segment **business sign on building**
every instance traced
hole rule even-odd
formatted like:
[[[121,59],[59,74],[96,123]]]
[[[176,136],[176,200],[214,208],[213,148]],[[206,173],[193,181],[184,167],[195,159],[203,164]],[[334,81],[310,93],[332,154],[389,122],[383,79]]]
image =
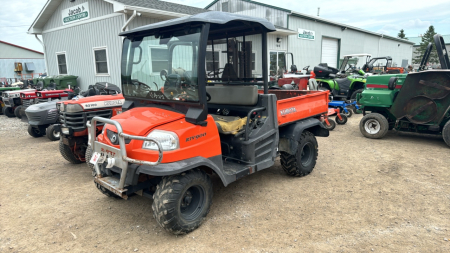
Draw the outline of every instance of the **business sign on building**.
[[[311,40],[315,40],[315,31],[308,30],[299,28],[298,31],[298,38],[303,39]]]
[[[62,19],[63,25],[65,25],[77,22],[82,20],[89,19],[90,17],[88,2],[86,2],[81,4],[62,10]]]

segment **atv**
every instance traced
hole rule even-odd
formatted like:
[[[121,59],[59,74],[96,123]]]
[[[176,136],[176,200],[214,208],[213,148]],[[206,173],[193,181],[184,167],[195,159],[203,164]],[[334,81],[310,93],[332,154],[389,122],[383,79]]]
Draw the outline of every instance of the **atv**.
[[[56,103],[57,110],[53,112],[59,116],[58,125],[55,121],[50,122],[44,121],[30,122],[30,125],[43,126],[50,125],[47,129],[48,135],[60,135],[59,148],[61,155],[69,162],[75,164],[81,163],[86,161],[85,157],[88,144],[88,131],[86,126],[86,122],[90,121],[93,117],[98,116],[109,118],[122,112],[122,106],[124,103],[124,99],[120,92],[120,88],[113,84],[100,82],[93,85],[91,85],[87,91],[76,97],[71,100],[63,101]],[[36,115],[41,115],[50,114],[54,111],[49,111],[47,106],[32,112]],[[97,134],[102,131],[103,125],[98,125],[96,132]],[[27,112],[28,116],[31,117],[31,108]]]
[[[362,92],[364,85],[366,81],[365,77],[365,73],[360,69],[357,74],[352,73],[350,75],[346,73],[345,69],[343,69],[344,64],[342,64],[340,70],[330,67],[326,63],[322,63],[315,67],[313,71],[316,77],[316,80],[320,87],[318,88],[321,90],[330,90],[330,100],[351,100],[356,99],[356,94]]]
[[[148,25],[120,33],[124,37],[122,55],[122,89],[125,99],[124,112],[110,118],[96,116],[90,121],[89,132],[90,138],[88,151],[93,152],[90,161],[94,168],[94,181],[97,188],[107,196],[126,199],[138,195],[153,198],[153,215],[159,225],[174,234],[186,234],[198,228],[204,220],[211,207],[213,191],[212,175],[216,174],[225,186],[235,181],[273,166],[279,157],[284,171],[290,176],[302,177],[311,173],[315,167],[318,151],[316,136],[328,136],[329,132],[323,125],[319,118],[328,111],[328,91],[269,90],[267,34],[276,30],[273,24],[264,19],[224,12],[212,11]],[[158,79],[139,71],[149,68],[157,55],[145,53],[150,45],[157,45],[168,50],[165,65]],[[225,49],[227,61],[219,62],[219,68],[223,68],[222,74],[208,78],[205,69],[207,52]],[[262,74],[253,75],[250,60],[252,50],[262,53],[262,61],[256,67]],[[98,136],[98,124],[106,124]],[[265,89],[258,91],[256,86],[260,82]]]
[[[449,59],[443,38],[439,34],[435,34],[434,39],[442,70],[427,70],[415,73],[372,76],[368,77],[366,86],[363,92],[359,95],[357,99],[362,108],[364,115],[360,123],[360,131],[365,137],[374,139],[383,138],[389,130],[394,129],[399,132],[404,132],[442,136],[446,144],[450,146],[450,63]],[[421,66],[428,62],[428,58],[432,49],[432,45],[429,45],[422,60]]]

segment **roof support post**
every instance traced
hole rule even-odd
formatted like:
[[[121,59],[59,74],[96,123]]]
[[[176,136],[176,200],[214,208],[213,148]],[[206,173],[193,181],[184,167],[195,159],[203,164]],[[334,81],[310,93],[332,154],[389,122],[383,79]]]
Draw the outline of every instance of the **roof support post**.
[[[264,87],[264,94],[268,94],[268,77],[269,79],[268,72],[268,65],[267,38],[267,31],[264,30],[263,34],[262,32],[262,72]]]

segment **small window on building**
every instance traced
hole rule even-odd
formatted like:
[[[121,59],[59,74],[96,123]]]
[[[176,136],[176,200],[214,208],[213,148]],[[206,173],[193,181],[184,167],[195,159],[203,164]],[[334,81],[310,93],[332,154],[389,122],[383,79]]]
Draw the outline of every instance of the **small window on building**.
[[[94,55],[95,67],[96,75],[107,75],[109,74],[108,65],[107,51],[106,47],[103,47],[99,48],[94,48]]]
[[[151,57],[152,61],[151,65],[152,69],[151,72],[155,74],[159,74],[163,69],[168,69],[168,60],[169,58],[168,53],[168,49],[164,48],[150,48],[151,52]]]
[[[206,68],[208,72],[215,70],[217,71],[219,68],[219,52],[217,51],[214,52],[214,62],[213,59],[213,52],[211,51],[207,51],[206,54]],[[214,69],[213,67],[214,65]]]
[[[57,57],[58,69],[60,75],[63,75],[68,74],[66,58],[66,53],[64,52],[60,53],[57,53]]]
[[[222,12],[229,12],[228,3],[229,2],[223,2],[222,5]]]

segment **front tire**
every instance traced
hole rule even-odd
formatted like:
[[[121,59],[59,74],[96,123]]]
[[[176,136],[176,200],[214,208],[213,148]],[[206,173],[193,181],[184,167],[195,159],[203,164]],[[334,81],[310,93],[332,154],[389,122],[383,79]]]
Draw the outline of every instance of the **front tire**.
[[[450,147],[450,119],[444,126],[442,131],[442,135],[444,140],[446,144]]]
[[[35,137],[33,138],[38,138],[43,136],[44,135],[40,132],[38,128],[32,127],[30,124],[28,127],[28,130],[27,130],[30,136]]]
[[[97,174],[95,170],[94,166],[90,161],[92,157],[92,153],[93,153],[92,149],[89,145],[86,150],[85,157],[88,168],[90,168],[92,172],[92,176],[95,177]]]
[[[60,132],[56,132],[54,128],[55,127],[54,125],[50,125],[46,130],[46,135],[48,139],[52,141],[56,141],[60,139]]]
[[[326,128],[330,131],[333,131],[331,130],[335,129],[336,125],[336,122],[334,120],[330,119],[328,119],[329,124],[328,126],[325,121],[325,127]]]
[[[3,110],[4,115],[8,117],[8,118],[12,118],[15,117],[14,111],[13,111],[12,107],[4,107]]]
[[[76,158],[71,149],[68,145],[65,145],[60,139],[59,144],[59,149],[62,156],[68,161],[73,164],[79,164],[83,162]]]
[[[359,89],[355,91],[352,93],[350,100],[351,99],[352,100],[356,100],[356,98],[357,94],[361,93],[365,90],[363,89]]]
[[[153,200],[152,208],[154,217],[160,226],[166,230],[174,234],[185,234],[194,230],[200,226],[209,212],[212,200],[213,193],[211,180],[207,174],[201,170],[195,169],[180,174],[164,177],[158,185],[156,191],[153,196]]]
[[[15,117],[16,117],[20,119],[21,119],[22,115],[21,117],[20,111],[22,108],[22,106],[19,106],[14,109],[14,113]]]
[[[308,131],[304,131],[301,136],[298,142],[298,146],[296,154],[292,155],[286,152],[281,152],[280,161],[281,159],[281,165],[283,169],[288,175],[298,177],[302,177],[307,175],[311,173],[315,166],[318,155],[318,145],[317,141],[315,137],[312,133]]]
[[[337,115],[335,119],[337,124],[342,125],[346,124],[348,120],[346,116],[343,114],[341,114],[342,121]]]
[[[371,113],[366,115],[361,119],[360,124],[360,130],[363,135],[368,138],[375,139],[379,139],[385,136],[389,128],[389,124],[386,118],[382,115],[378,113]]]
[[[346,114],[345,110],[340,110],[341,115],[345,115],[348,119],[349,118],[353,115],[353,112],[351,108],[347,108],[347,112]]]

